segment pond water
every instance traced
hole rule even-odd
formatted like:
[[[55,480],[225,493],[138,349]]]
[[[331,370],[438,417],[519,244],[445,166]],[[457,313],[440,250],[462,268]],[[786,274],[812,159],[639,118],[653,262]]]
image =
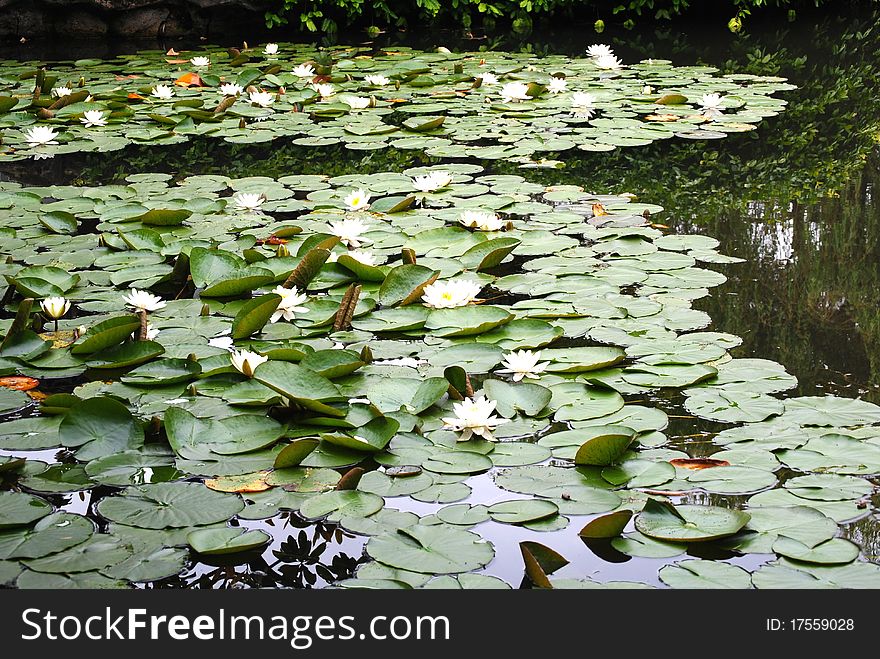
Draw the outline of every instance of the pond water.
[[[711,262],[698,265],[724,274],[728,280],[692,304],[713,319],[706,331],[735,334],[743,343],[729,351],[735,359],[755,358],[776,361],[798,380],[784,398],[831,395],[880,403],[880,322],[877,311],[880,300],[880,214],[874,194],[880,180],[877,57],[880,36],[874,15],[825,17],[737,36],[721,31],[698,29],[609,33],[601,36],[623,60],[670,59],[676,66],[715,65],[724,72],[786,77],[797,89],[775,94],[789,103],[785,111],[762,120],[756,130],[713,140],[664,139],[648,144],[595,153],[582,151],[540,154],[553,162],[525,169],[507,159],[436,158],[415,150],[352,151],[337,145],[315,148],[287,144],[230,144],[206,138],[165,146],[131,146],[104,154],[72,153],[46,160],[0,163],[1,180],[32,186],[69,185],[101,186],[122,181],[133,172],[164,172],[178,180],[199,175],[282,177],[294,174],[363,175],[454,163],[479,164],[485,169],[473,176],[519,176],[543,186],[575,185],[594,195],[635,194],[635,202],[664,207],[648,219],[674,234],[711,236],[719,241],[717,253],[743,259],[737,263]],[[272,541],[258,552],[188,561],[179,575],[145,583],[145,587],[318,587],[354,577],[357,569],[371,562],[363,553],[367,537],[351,534],[332,522],[310,522],[295,513],[282,512],[267,520],[233,520],[232,525],[267,532]],[[699,558],[740,566],[750,573],[778,557],[771,553],[739,553],[717,543],[692,543],[687,550],[656,558],[622,553],[606,539],[585,541],[576,533],[593,515],[571,515],[567,528],[554,531],[490,522],[472,528],[495,547],[494,560],[477,572],[497,577],[515,588],[525,584],[520,541],[546,544],[570,562],[553,577],[601,582],[635,582],[661,587],[659,568],[684,559]],[[663,409],[670,417],[662,450],[644,442],[642,449],[670,459],[682,453],[693,458],[708,457],[720,449],[713,436],[730,425],[698,418],[688,411],[680,388],[627,393],[627,403]],[[797,469],[787,464],[777,470],[780,483],[807,472],[867,475],[868,492],[852,499],[827,493],[814,499],[844,504],[859,499],[857,519],[840,514],[839,536],[859,544],[863,561],[876,562],[880,553],[873,470]],[[107,523],[92,504],[117,491],[103,484],[86,492],[43,494],[57,508],[93,518],[104,531]],[[493,42],[492,47],[538,53],[577,55],[585,47],[568,34],[533,36],[529,43]],[[495,484],[493,473],[468,477],[471,495],[454,503],[488,503],[533,497]],[[742,508],[748,493],[725,495],[710,491],[666,492],[674,503]],[[425,517],[444,506],[405,497],[387,497],[388,506]],[[0,453],[48,462],[72,461],[69,451],[1,449]],[[70,54],[29,48],[2,53],[9,58],[67,58]],[[363,580],[396,578],[385,569],[363,568],[358,575]],[[560,200],[556,210],[577,209],[584,199]],[[473,49],[484,42],[458,42],[450,36],[448,47]],[[602,199],[614,213],[627,214],[610,199]],[[75,57],[106,55],[99,50],[74,53]],[[497,304],[511,304],[523,298],[510,295]],[[405,46],[432,46],[411,38]],[[736,581],[738,574],[707,575]],[[821,579],[823,568],[811,568],[809,574]],[[395,576],[419,584],[416,575]],[[6,323],[14,314],[14,307],[6,307]]]

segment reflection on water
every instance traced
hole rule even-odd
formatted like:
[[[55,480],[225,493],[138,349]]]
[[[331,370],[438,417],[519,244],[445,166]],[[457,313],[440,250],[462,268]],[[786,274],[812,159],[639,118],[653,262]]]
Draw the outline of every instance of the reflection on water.
[[[880,318],[878,314],[880,269],[880,211],[871,193],[880,181],[880,169],[874,157],[833,197],[806,204],[780,199],[750,203],[744,213],[731,209],[716,216],[706,230],[721,241],[721,250],[747,260],[723,270],[731,279],[714,297],[704,299],[700,307],[711,315],[717,327],[737,334],[745,339],[739,355],[758,356],[781,362],[800,379],[799,395],[832,393],[880,402]],[[677,230],[693,230],[686,223]]]

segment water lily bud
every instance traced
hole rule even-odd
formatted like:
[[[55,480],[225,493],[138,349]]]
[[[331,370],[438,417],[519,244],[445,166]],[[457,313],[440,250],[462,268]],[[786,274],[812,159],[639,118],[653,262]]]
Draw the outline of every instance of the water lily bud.
[[[40,108],[37,113],[37,116],[41,119],[51,119],[54,117],[54,113],[50,110],[45,108]]]
[[[360,353],[360,360],[367,364],[371,363],[373,360],[373,354],[369,346],[365,345],[362,349]]]
[[[79,326],[79,327],[75,328],[74,333],[75,338],[77,339],[82,336],[87,332],[87,327],[83,325]]]
[[[188,395],[193,397],[197,395],[197,390],[198,392],[196,385],[193,383],[188,386],[186,390]]]
[[[510,231],[514,229],[514,223],[509,220],[504,224],[505,230]]]
[[[239,122],[239,129],[243,129],[246,128],[246,123],[244,119],[245,118],[241,118]]]
[[[81,76],[78,83],[78,87],[83,88],[85,85],[85,80],[84,76]]]
[[[101,247],[106,247],[107,245],[106,240],[104,234],[99,234],[98,239],[98,246]]]
[[[447,54],[451,54],[451,52],[447,47],[441,46],[437,48],[437,52],[440,53]]]
[[[375,96],[370,94],[369,99],[369,103],[368,107],[372,108],[377,107],[377,100]]]
[[[279,244],[276,249],[276,257],[285,257],[290,256],[290,252],[288,248],[285,244]]]
[[[203,304],[200,311],[200,316],[205,317],[210,315],[210,308],[207,304]]]
[[[249,47],[247,41],[243,41],[242,51],[243,50],[247,50]]]
[[[416,255],[414,250],[410,248],[403,248],[401,252],[402,259],[405,264],[416,264]]]
[[[195,362],[199,359],[195,353],[191,353],[187,355],[186,360],[191,362]]]
[[[460,63],[456,63],[453,68],[453,72],[456,74],[462,74],[463,72],[463,65]]]

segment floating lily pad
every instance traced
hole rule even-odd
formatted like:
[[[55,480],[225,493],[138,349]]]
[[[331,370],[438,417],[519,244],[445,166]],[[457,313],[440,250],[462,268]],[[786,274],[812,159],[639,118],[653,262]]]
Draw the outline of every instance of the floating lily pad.
[[[400,529],[395,533],[377,536],[370,539],[366,546],[367,553],[376,560],[390,566],[426,574],[452,574],[471,571],[484,566],[491,561],[495,554],[493,546],[472,532],[445,525],[429,526],[417,526]]]
[[[242,528],[220,528],[218,529],[203,529],[194,531],[188,534],[187,540],[191,548],[199,554],[210,555],[221,555],[238,553],[253,550],[271,542],[271,536],[260,530],[248,531]]]
[[[53,510],[52,505],[38,497],[24,493],[6,491],[0,493],[0,529],[6,529],[30,524],[50,514]]]
[[[145,528],[156,529],[203,525],[226,520],[240,511],[245,506],[237,495],[212,491],[199,483],[178,482],[150,484],[128,488],[124,494],[105,498],[97,506],[98,513],[112,521]]]
[[[660,579],[667,585],[673,588],[696,589],[748,589],[752,587],[750,573],[740,567],[721,562],[705,560],[687,560],[662,567],[659,572]]]
[[[750,515],[740,511],[713,506],[682,505],[676,506],[649,498],[644,510],[636,518],[636,528],[641,533],[655,539],[673,542],[703,542],[735,534],[749,522]]]

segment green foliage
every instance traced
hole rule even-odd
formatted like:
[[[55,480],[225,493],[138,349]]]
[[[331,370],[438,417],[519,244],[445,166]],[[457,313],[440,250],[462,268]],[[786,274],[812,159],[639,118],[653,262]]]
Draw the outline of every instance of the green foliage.
[[[604,26],[603,18],[613,19],[628,29],[635,25],[636,20],[670,20],[698,9],[704,10],[700,3],[689,0],[454,0],[448,3],[437,0],[413,0],[393,2],[389,0],[278,0],[265,14],[266,25],[271,28],[298,22],[296,27],[309,32],[336,33],[339,26],[371,21],[371,31],[377,31],[376,24],[397,26],[434,24],[438,21],[468,29],[475,25],[490,27],[498,19],[508,21],[515,33],[527,33],[532,29],[534,20],[596,16],[596,31],[600,33]],[[711,10],[728,20],[728,28],[733,32],[742,31],[745,21],[754,11],[787,8],[789,21],[796,17],[796,8],[822,4],[828,0],[729,0],[716,4]]]

